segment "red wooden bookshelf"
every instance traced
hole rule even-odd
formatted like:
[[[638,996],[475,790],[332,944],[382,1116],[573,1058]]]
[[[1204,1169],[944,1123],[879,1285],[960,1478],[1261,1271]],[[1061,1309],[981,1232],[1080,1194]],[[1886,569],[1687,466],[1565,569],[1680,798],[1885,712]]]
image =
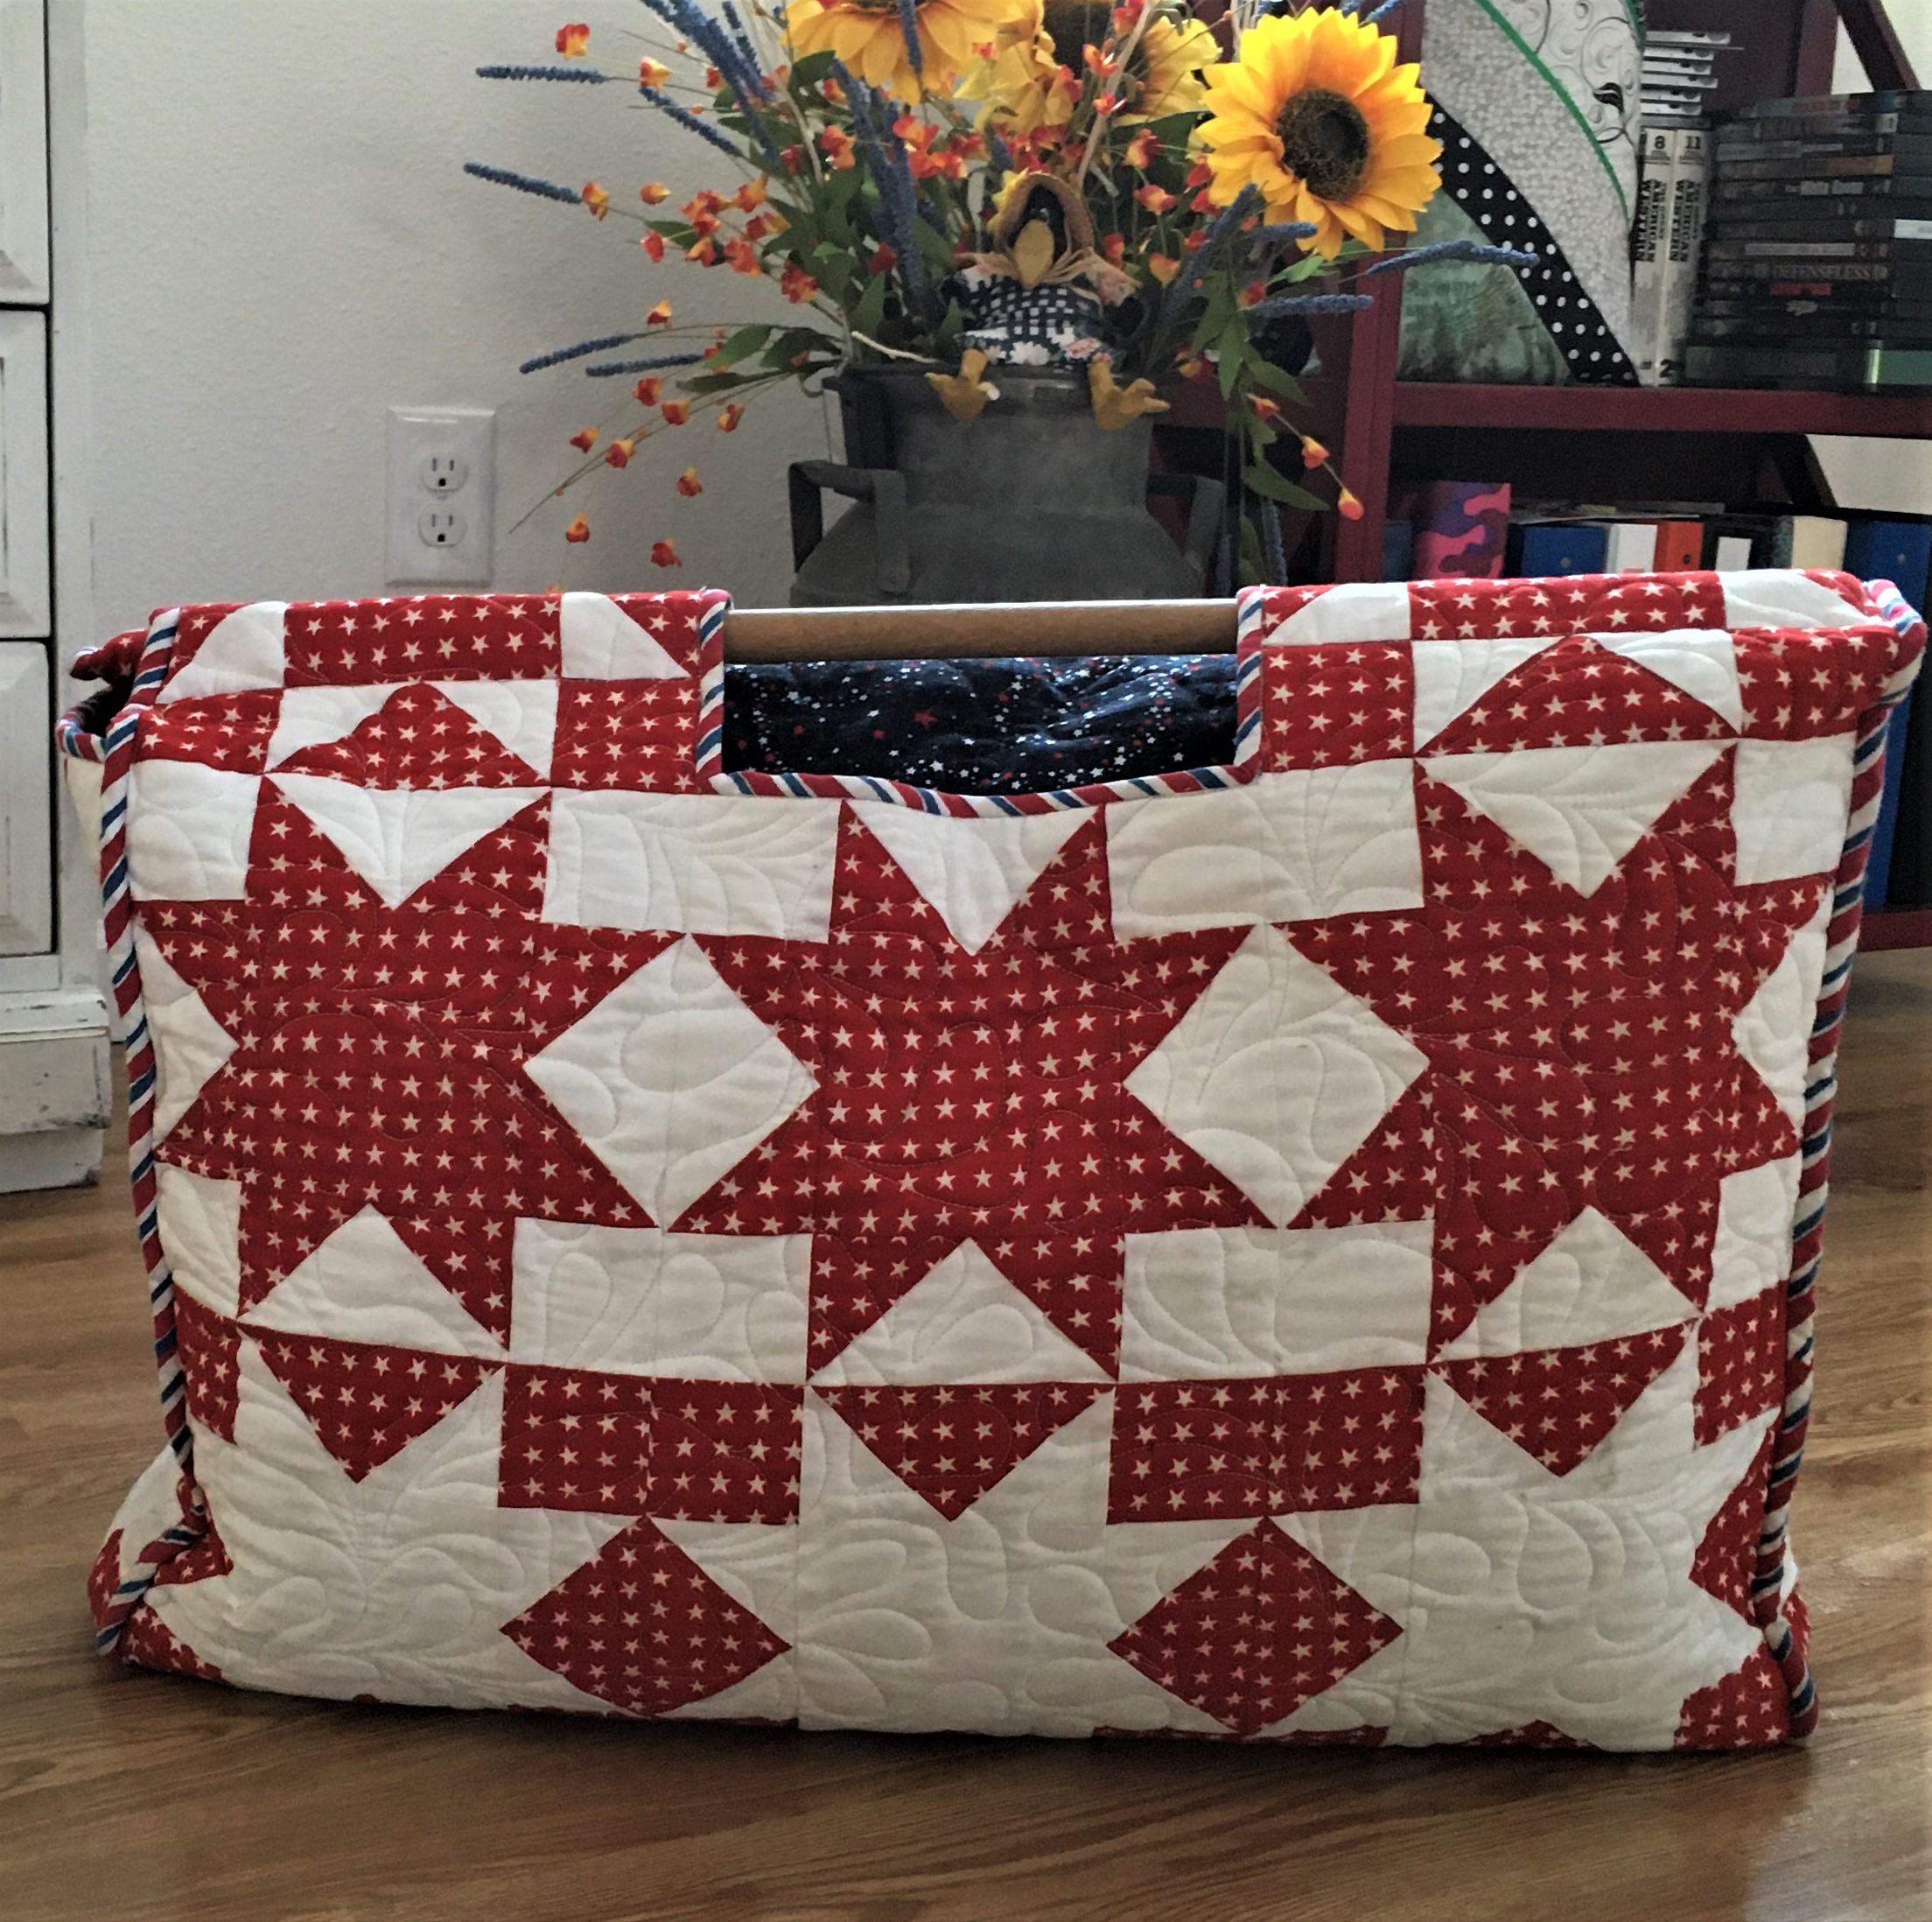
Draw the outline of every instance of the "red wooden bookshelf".
[[[1385,513],[1391,480],[1510,479],[1520,495],[1605,501],[1670,498],[1720,500],[1732,509],[1784,503],[1804,511],[1830,508],[1833,499],[1806,436],[1818,434],[1907,438],[1932,437],[1932,394],[1799,393],[1760,389],[1558,388],[1398,382],[1399,284],[1379,284],[1375,305],[1316,335],[1324,375],[1310,386],[1316,430],[1341,453],[1340,468],[1366,509],[1357,522],[1327,516],[1321,534],[1327,579],[1375,580],[1382,574]],[[1649,0],[1651,28],[1729,28],[1740,53],[1719,66],[1723,82],[1712,104],[1719,112],[1759,98],[1830,92],[1838,22],[1841,21],[1874,88],[1914,88],[1916,78],[1879,0]],[[1932,910],[1868,913],[1865,942],[1872,949],[1932,945]],[[1419,58],[1425,0],[1410,0],[1399,16],[1402,59]],[[1219,404],[1197,390],[1175,410],[1175,423],[1206,426]]]
[[[1326,570],[1332,579],[1376,579],[1381,572],[1386,502],[1390,478],[1512,479],[1521,492],[1572,498],[1714,497],[1734,508],[1783,502],[1808,509],[1830,506],[1830,494],[1804,437],[1811,432],[1911,438],[1932,433],[1932,395],[1801,394],[1755,389],[1509,387],[1398,382],[1399,288],[1382,288],[1375,305],[1320,340],[1325,377],[1317,410],[1337,417],[1345,475],[1366,507],[1362,519],[1331,529]],[[1718,112],[1760,97],[1830,91],[1836,26],[1840,18],[1875,88],[1913,87],[1916,80],[1880,0],[1651,0],[1650,26],[1730,28],[1740,53],[1719,67],[1723,84],[1712,99]],[[1425,0],[1409,0],[1398,17],[1403,59],[1419,59]],[[1585,434],[1627,437],[1621,446],[1556,438]],[[1673,437],[1659,449],[1643,445],[1657,434]]]

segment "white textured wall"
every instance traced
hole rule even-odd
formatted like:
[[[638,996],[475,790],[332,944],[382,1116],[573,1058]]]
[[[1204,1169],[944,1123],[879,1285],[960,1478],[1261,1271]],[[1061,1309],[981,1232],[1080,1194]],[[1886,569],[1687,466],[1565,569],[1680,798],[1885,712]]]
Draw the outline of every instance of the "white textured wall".
[[[151,605],[180,600],[361,593],[382,590],[383,410],[391,403],[494,405],[499,410],[496,586],[509,589],[726,585],[750,604],[781,601],[789,571],[783,465],[827,451],[822,408],[789,389],[756,403],[734,437],[694,423],[622,473],[605,469],[578,495],[594,523],[588,547],[566,547],[560,531],[575,506],[555,503],[514,539],[502,532],[575,459],[564,438],[617,400],[620,387],[566,368],[522,378],[515,364],[532,352],[638,325],[652,300],[668,291],[682,318],[763,318],[765,289],[725,270],[650,265],[635,245],[639,228],[476,182],[458,171],[466,158],[490,160],[575,186],[595,176],[634,206],[637,183],[658,175],[680,190],[734,184],[728,162],[633,105],[634,91],[483,82],[471,70],[484,60],[546,60],[565,13],[593,23],[592,51],[611,71],[633,70],[647,13],[631,0],[51,0],[86,8],[88,360],[95,621],[111,628],[142,620]],[[673,576],[648,565],[648,547],[659,533],[674,533],[688,566]],[[695,459],[706,492],[682,501],[670,481]]]

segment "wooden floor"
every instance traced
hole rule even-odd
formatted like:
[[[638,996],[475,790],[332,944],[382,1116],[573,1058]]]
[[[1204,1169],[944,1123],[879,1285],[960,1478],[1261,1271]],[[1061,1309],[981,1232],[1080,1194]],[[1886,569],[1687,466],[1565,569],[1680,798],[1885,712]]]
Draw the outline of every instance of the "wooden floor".
[[[158,1445],[139,1266],[117,1168],[102,1189],[0,1204],[0,1918],[192,1917],[197,1921],[574,1922],[717,1916],[740,1922],[920,1922],[1011,1917],[1392,1922],[1926,1922],[1932,1915],[1932,953],[1871,955],[1861,962],[1848,1033],[1821,1317],[1817,1399],[1796,1538],[1814,1617],[1824,1726],[1808,1750],[1699,1758],[1263,1751],[1165,1743],[1065,1744],[830,1736],[321,1706],[118,1670],[88,1654],[82,1577],[119,1496]]]

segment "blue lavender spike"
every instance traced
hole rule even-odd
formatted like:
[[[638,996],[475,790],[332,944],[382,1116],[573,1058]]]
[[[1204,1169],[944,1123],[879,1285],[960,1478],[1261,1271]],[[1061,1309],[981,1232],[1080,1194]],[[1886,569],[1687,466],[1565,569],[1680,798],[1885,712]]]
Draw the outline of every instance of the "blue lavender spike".
[[[1285,243],[1314,235],[1320,230],[1314,223],[1295,221],[1262,225],[1255,229],[1250,237],[1256,242],[1264,244]]]
[[[924,263],[918,253],[914,222],[916,214],[916,195],[902,143],[887,130],[896,153],[889,158],[874,117],[877,99],[871,88],[836,60],[831,70],[853,106],[853,124],[860,151],[877,187],[907,292],[921,299],[925,291]]]
[[[1263,498],[1257,504],[1261,537],[1265,558],[1269,586],[1283,586],[1286,584],[1287,565],[1278,513],[1271,502]]]
[[[990,158],[993,165],[1002,173],[1012,171],[1012,157],[1010,149],[997,130],[990,127],[986,130]]]
[[[581,193],[577,190],[501,168],[472,161],[463,163],[463,172],[474,177],[531,194],[576,206],[583,205]]]
[[[760,70],[760,63],[758,53],[732,0],[723,0],[722,11],[736,46],[750,68],[755,73]]]
[[[587,376],[603,378],[696,364],[705,359],[703,352],[694,352],[660,355],[626,361],[601,363],[588,366],[583,370]]]
[[[1358,311],[1372,305],[1372,296],[1338,292],[1326,292],[1264,299],[1248,310],[1249,319],[1261,320],[1298,315],[1335,314]]]
[[[1194,291],[1208,266],[1236,228],[1260,200],[1259,190],[1250,184],[1243,187],[1235,201],[1218,215],[1205,233],[1203,242],[1180,275],[1170,285],[1163,308],[1164,318],[1179,313]]]
[[[1383,20],[1394,14],[1403,4],[1403,0],[1384,0],[1382,4],[1367,16],[1365,24],[1373,26],[1379,26]]]
[[[677,32],[696,41],[734,95],[753,136],[774,170],[781,165],[779,151],[765,128],[759,104],[763,90],[763,78],[754,60],[748,62],[722,26],[690,0],[643,0],[643,4]]]
[[[691,113],[653,88],[640,85],[639,91],[651,105],[660,108],[676,123],[733,158],[742,160],[746,158],[743,151],[730,137]]]
[[[475,71],[478,77],[514,81],[539,80],[591,84],[608,83],[613,77],[594,67],[492,64],[477,67]]]
[[[1385,272],[1405,270],[1422,264],[1449,260],[1462,260],[1514,266],[1533,265],[1538,257],[1533,251],[1483,243],[1465,238],[1440,242],[1384,256],[1362,270],[1364,278]]]
[[[909,63],[914,74],[922,77],[923,72],[922,55],[918,34],[917,0],[898,0],[898,11],[902,37],[907,52]]]
[[[593,339],[536,356],[521,363],[517,371],[526,375],[586,355],[627,344],[646,336],[637,333],[626,333]]]

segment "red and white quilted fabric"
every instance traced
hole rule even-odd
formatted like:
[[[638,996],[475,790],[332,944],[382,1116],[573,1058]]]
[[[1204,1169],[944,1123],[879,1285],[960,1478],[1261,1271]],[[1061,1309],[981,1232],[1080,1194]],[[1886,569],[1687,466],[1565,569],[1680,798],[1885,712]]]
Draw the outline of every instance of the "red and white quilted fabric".
[[[732,775],[718,768],[722,596],[455,598],[187,608],[158,617],[105,750],[106,876],[134,1084],[135,1175],[154,1283],[171,1444],[128,1499],[94,1573],[102,1638],[133,1662],[320,1696],[888,1729],[1166,1733],[1296,1743],[1505,1742],[1629,1749],[1746,1745],[1805,1731],[1815,1712],[1782,1523],[1803,1425],[1831,1062],[1887,709],[1908,682],[1924,633],[1893,595],[1833,573],[1342,586],[1252,594],[1242,607],[1240,747],[1232,766],[1057,796],[975,800],[850,777]]]

